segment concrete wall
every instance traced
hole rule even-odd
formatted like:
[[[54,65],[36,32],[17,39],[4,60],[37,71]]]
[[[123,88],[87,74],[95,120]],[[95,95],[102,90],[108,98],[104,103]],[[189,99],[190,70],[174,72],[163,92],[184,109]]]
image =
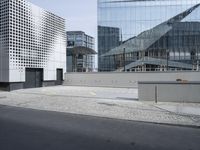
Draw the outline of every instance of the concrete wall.
[[[65,80],[64,85],[71,86],[87,86],[106,87],[124,87],[129,88],[138,87],[138,82],[141,81],[175,81],[178,79],[186,80],[191,81],[200,81],[200,72],[158,72],[130,73],[113,73],[109,72],[111,73],[66,73],[65,76]]]
[[[182,102],[189,103],[187,102],[199,103],[200,101],[200,82],[139,82],[139,88],[138,93],[140,102],[141,101],[146,101],[165,102]]]

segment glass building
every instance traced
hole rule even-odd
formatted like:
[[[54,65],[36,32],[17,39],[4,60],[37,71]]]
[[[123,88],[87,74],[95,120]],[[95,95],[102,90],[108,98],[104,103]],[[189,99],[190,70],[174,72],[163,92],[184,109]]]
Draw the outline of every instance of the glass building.
[[[82,31],[68,31],[67,34],[67,72],[93,72],[95,67],[95,57],[96,53],[94,49],[95,49],[95,40],[93,37],[86,34]]]
[[[98,0],[98,53],[99,71],[155,71],[178,70],[199,70],[200,46],[200,0],[119,0]]]

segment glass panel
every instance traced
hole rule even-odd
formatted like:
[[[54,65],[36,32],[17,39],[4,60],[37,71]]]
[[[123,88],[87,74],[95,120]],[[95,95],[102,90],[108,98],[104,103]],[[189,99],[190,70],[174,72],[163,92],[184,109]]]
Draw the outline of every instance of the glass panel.
[[[130,67],[126,70],[133,70],[144,64],[151,67],[149,70],[161,70],[159,69],[161,62],[166,68],[173,68],[186,69],[190,70],[194,68],[193,66],[197,63],[199,57],[200,35],[200,0],[142,0],[138,1],[116,0],[98,0],[98,35],[99,71],[123,71],[123,67]],[[126,56],[125,53],[131,54]],[[170,62],[167,62],[169,58]]]

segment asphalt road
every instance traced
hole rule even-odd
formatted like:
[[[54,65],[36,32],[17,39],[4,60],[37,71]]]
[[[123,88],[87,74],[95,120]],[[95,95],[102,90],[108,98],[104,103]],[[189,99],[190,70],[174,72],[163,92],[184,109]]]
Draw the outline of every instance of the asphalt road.
[[[196,128],[179,127],[175,126],[162,125],[120,120],[100,118],[87,116],[75,115],[62,113],[42,111],[20,108],[4,106],[0,106],[0,150],[200,150],[200,129]]]

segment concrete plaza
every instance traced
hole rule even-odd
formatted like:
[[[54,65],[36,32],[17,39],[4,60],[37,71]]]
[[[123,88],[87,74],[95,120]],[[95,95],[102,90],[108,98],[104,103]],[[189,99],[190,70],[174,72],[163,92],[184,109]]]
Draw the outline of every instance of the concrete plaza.
[[[54,111],[85,115],[101,117],[128,120],[140,121],[157,123],[178,125],[195,126],[200,126],[200,104],[195,104],[161,103],[156,104],[151,102],[142,102],[138,101],[138,89],[134,88],[114,88],[92,87],[63,86],[58,86],[56,87],[46,87],[34,89],[19,90],[10,92],[0,92],[0,105],[4,105],[20,107],[42,110]]]

